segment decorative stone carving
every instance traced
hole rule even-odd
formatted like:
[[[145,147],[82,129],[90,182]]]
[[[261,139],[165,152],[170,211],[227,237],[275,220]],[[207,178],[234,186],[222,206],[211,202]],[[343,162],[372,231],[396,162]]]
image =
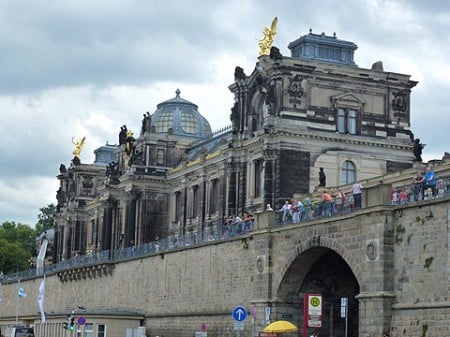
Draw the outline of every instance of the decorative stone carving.
[[[401,91],[395,94],[394,93],[394,97],[392,101],[392,107],[395,111],[402,112],[406,112],[408,107],[407,102],[407,100],[406,93]]]
[[[59,272],[57,274],[61,282],[76,281],[88,278],[90,279],[99,277],[108,276],[112,276],[115,267],[114,263],[101,263],[103,264],[85,266],[79,267],[72,269]]]
[[[302,84],[303,78],[301,78],[298,74],[293,77],[294,78],[289,78],[290,84],[289,82],[288,88],[288,92],[291,97],[299,98],[303,96],[304,91],[301,84]]]
[[[376,240],[372,240],[367,243],[366,252],[368,259],[372,261],[376,260],[378,257],[378,243]]]

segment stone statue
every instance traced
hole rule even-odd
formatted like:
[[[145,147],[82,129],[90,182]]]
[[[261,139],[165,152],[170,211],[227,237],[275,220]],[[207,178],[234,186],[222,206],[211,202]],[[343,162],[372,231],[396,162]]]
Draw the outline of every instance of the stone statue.
[[[421,158],[422,153],[422,149],[423,149],[425,145],[421,143],[420,144],[420,139],[416,138],[414,141],[413,153],[415,157],[414,161],[418,162],[422,162],[422,156]]]
[[[141,134],[144,134],[145,132],[149,132],[151,128],[151,120],[150,113],[148,112],[145,113],[147,114],[143,114],[143,117],[141,130]]]
[[[271,27],[267,26],[264,27],[263,34],[264,36],[262,40],[259,40],[259,44],[260,50],[259,54],[262,55],[268,55],[270,54],[270,50],[272,46],[276,32],[277,21],[277,17],[275,17],[272,22]]]
[[[239,128],[239,113],[238,102],[235,102],[235,103],[231,109],[230,119],[232,123],[233,127],[235,131]]]
[[[272,46],[270,49],[270,59],[277,60],[282,60],[282,56],[283,57],[278,47]]]
[[[59,168],[60,174],[63,174],[67,172],[67,169],[65,165],[61,163]]]
[[[127,130],[126,134],[125,145],[125,150],[127,154],[128,155],[130,156],[132,154],[134,147],[135,138],[133,137],[133,133],[131,130]]]
[[[326,185],[326,176],[324,172],[324,168],[322,167],[320,167],[319,176],[319,187],[325,187]]]
[[[75,148],[73,151],[74,158],[80,158],[80,154],[84,145],[84,144],[86,137],[84,137],[79,139],[75,142],[74,143],[73,139],[72,137],[72,142],[75,146]]]
[[[242,80],[246,79],[246,76],[242,67],[236,66],[235,69],[234,75],[235,81]]]
[[[109,163],[107,169],[106,167],[106,171],[107,183],[112,184],[118,184],[120,183],[119,176],[120,178],[120,173],[118,167],[118,163],[114,161],[113,161]]]
[[[132,152],[131,156],[128,162],[128,166],[139,165],[144,165],[143,158],[142,159],[143,152],[135,148],[134,148]]]
[[[127,133],[127,129],[126,125],[122,125],[124,126],[121,126],[119,136],[119,145],[125,144],[126,140]]]

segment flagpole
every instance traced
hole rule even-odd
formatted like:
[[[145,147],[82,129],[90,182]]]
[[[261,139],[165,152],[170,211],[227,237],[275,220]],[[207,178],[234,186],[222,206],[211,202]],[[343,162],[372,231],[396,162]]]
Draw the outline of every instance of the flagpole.
[[[41,333],[41,337],[43,337],[45,336],[44,332],[45,328],[45,317],[44,320],[43,322],[42,317],[45,315],[44,310],[44,305],[42,305],[42,309],[43,313],[41,313],[41,330],[40,328]],[[45,269],[44,267],[43,274],[43,281],[45,285],[45,283],[46,277],[45,273]],[[45,293],[45,286],[44,287],[44,292],[42,301],[44,301]]]
[[[15,295],[16,301],[16,326],[18,326],[18,318],[19,314],[18,301],[19,295],[18,297],[20,286],[20,279],[18,279],[17,288],[16,297]]]

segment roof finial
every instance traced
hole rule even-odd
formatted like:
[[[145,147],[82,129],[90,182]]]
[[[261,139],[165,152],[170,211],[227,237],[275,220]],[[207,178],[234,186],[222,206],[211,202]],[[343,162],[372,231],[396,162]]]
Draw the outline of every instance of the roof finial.
[[[179,100],[180,98],[180,93],[181,93],[180,89],[177,88],[176,93],[175,91],[176,95],[176,99]]]
[[[309,29],[309,34],[312,34],[312,28]]]

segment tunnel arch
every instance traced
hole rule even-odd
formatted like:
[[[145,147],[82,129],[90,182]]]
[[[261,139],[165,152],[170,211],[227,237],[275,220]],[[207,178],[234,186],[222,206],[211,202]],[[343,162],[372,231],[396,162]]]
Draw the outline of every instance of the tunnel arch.
[[[345,248],[334,242],[328,241],[326,246],[323,241],[320,245],[311,241],[298,245],[297,249],[293,252],[289,263],[283,266],[283,273],[277,273],[281,277],[278,288],[275,292],[276,298],[278,319],[287,319],[297,323],[301,330],[304,325],[303,318],[305,309],[304,300],[305,294],[322,294],[323,309],[322,314],[322,328],[307,328],[308,336],[317,331],[322,335],[344,335],[345,324],[347,324],[348,332],[347,336],[358,336],[359,322],[359,305],[356,297],[360,291],[360,285],[351,265],[357,266],[348,255],[344,259]],[[348,305],[348,313],[347,322],[341,316],[341,298],[347,298]]]

